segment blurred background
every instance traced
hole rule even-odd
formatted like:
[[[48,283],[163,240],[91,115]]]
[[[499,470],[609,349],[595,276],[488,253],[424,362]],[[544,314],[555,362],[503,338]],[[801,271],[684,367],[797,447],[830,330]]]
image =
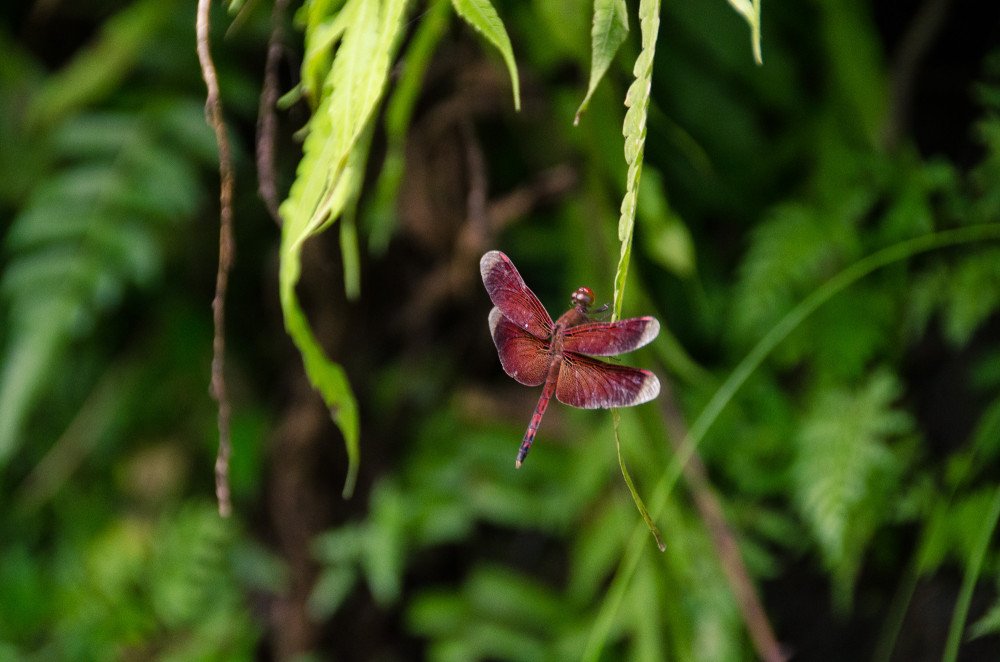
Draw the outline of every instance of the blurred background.
[[[338,226],[306,245],[298,294],[330,357],[344,366],[361,409],[361,468],[353,499],[340,497],[348,465],[343,443],[283,327],[277,287],[280,230],[265,201],[284,198],[294,178],[308,107],[292,98],[282,104],[268,156],[276,194],[259,194],[256,132],[269,39],[276,24],[284,34],[278,93],[296,86],[303,48],[294,6],[260,2],[213,14],[213,47],[236,166],[236,259],[227,300],[227,366],[232,409],[232,518],[219,518],[214,497],[217,410],[209,392],[213,296],[218,255],[218,160],[195,49],[192,0],[40,0],[4,4],[0,30],[0,660],[576,660],[745,660],[758,656],[731,582],[732,560],[720,556],[702,500],[717,504],[779,643],[798,660],[995,660],[1000,654],[1000,570],[996,530],[1000,509],[1000,236],[915,250],[909,239],[1000,222],[1000,4],[971,0],[763,3],[763,66],[754,65],[746,23],[722,0],[663,3],[654,65],[646,149],[624,316],[654,315],[664,327],[659,340],[623,360],[658,373],[665,390],[655,402],[622,412],[622,453],[641,496],[665,505],[655,513],[667,550],[659,553],[621,479],[611,415],[552,404],[524,467],[512,464],[539,393],[503,375],[487,326],[488,300],[477,270],[482,252],[503,249],[555,317],[580,284],[610,302],[618,257],[617,224],[624,187],[623,102],[639,47],[637,3],[629,3],[630,34],[578,126],[572,124],[589,76],[591,2],[496,3],[518,62],[523,110],[515,111],[502,58],[444,5],[413,3],[399,67],[427,66],[407,126],[378,120],[356,222],[360,251],[360,294],[347,297]],[[830,279],[894,245],[900,253],[823,301],[750,375],[707,430],[689,469],[666,495],[664,481],[684,432],[756,343]]]

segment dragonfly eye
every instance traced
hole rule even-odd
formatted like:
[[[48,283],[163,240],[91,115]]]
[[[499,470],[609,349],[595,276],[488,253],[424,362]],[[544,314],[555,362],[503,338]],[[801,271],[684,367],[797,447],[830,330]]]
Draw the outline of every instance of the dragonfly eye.
[[[571,301],[574,306],[580,306],[584,308],[588,308],[593,305],[595,298],[593,291],[587,287],[579,287],[571,296]]]

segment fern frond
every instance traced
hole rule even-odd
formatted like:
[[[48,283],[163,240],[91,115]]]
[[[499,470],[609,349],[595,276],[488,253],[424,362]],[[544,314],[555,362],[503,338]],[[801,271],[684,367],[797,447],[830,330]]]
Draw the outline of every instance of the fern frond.
[[[814,210],[801,205],[788,204],[775,210],[770,217],[754,230],[749,248],[742,264],[734,298],[732,329],[736,338],[749,342],[761,336],[804,295],[838,269],[844,258],[845,245],[849,240],[844,226],[838,223],[824,222]]]
[[[931,318],[936,315],[940,316],[945,337],[954,347],[961,347],[967,344],[975,332],[1000,306],[1000,249],[990,247],[968,254],[955,261],[934,265],[915,278],[907,304],[908,325],[911,336],[918,337],[922,334]]]
[[[212,594],[221,586],[214,578],[228,574],[227,546],[230,542],[230,532],[227,520],[218,517],[211,511],[200,506],[186,508],[172,517],[160,522],[155,538],[150,586],[151,601],[159,621],[169,628],[194,625],[212,608],[213,599],[221,596]]]
[[[957,347],[964,346],[970,339],[974,331],[990,316],[1000,309],[1000,249],[990,248],[980,250],[964,259],[956,265],[945,292],[947,297],[944,303],[944,329],[946,337]]]
[[[848,602],[853,581],[867,544],[878,527],[888,516],[889,500],[904,465],[889,444],[890,439],[912,430],[911,416],[893,406],[902,389],[891,372],[883,371],[877,373],[859,390],[832,389],[820,392],[815,403],[807,414],[796,437],[798,454],[792,469],[796,504],[819,546],[826,564],[833,571],[837,597],[842,607]]]
[[[11,455],[21,441],[24,424],[42,394],[62,377],[51,368],[63,357],[68,343],[93,329],[100,315],[119,302],[122,293],[131,287],[150,285],[161,272],[161,238],[168,227],[189,218],[202,198],[199,183],[201,159],[185,149],[193,140],[185,133],[195,125],[202,138],[208,138],[201,110],[195,106],[180,104],[168,110],[160,109],[155,118],[196,112],[197,126],[180,117],[164,126],[148,115],[99,114],[75,116],[56,130],[46,148],[66,165],[35,188],[10,228],[6,248],[11,260],[0,284],[0,297],[7,309],[0,377],[0,465]]]

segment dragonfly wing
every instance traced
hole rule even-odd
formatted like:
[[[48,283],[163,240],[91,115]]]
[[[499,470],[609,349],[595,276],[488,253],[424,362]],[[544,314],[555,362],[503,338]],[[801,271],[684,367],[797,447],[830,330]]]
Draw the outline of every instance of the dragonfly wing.
[[[612,356],[632,351],[649,343],[658,335],[660,328],[659,322],[653,317],[646,316],[611,322],[592,322],[570,327],[565,332],[563,346],[565,350],[594,356]]]
[[[559,401],[578,408],[590,409],[633,406],[652,400],[660,393],[660,384],[656,376],[650,371],[621,365],[607,363],[572,352],[564,352],[555,394]]]
[[[481,259],[480,265],[482,278],[487,291],[493,303],[510,322],[539,339],[548,340],[552,333],[553,321],[540,301],[527,286],[509,258],[501,251],[489,251]]]
[[[504,370],[511,377],[522,384],[530,386],[537,386],[545,381],[552,358],[551,351],[548,344],[520,328],[504,316],[500,308],[494,306],[489,316],[490,329]]]

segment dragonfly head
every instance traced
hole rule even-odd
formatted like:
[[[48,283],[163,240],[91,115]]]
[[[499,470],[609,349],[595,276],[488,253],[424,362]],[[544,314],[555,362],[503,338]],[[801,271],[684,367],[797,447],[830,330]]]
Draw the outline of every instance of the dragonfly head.
[[[586,310],[587,309],[594,304],[595,296],[592,290],[587,287],[580,287],[571,294],[571,301],[573,306]]]

